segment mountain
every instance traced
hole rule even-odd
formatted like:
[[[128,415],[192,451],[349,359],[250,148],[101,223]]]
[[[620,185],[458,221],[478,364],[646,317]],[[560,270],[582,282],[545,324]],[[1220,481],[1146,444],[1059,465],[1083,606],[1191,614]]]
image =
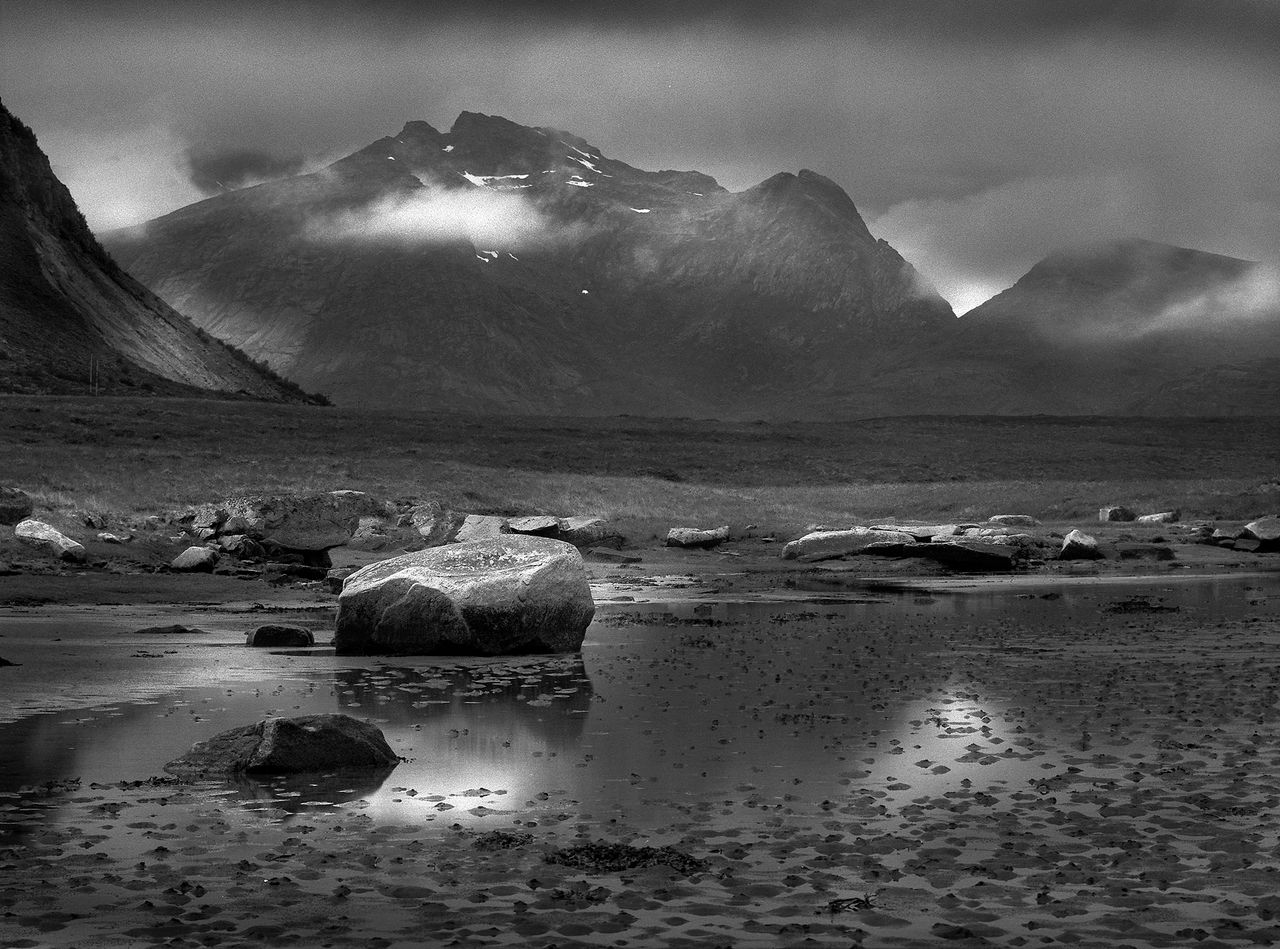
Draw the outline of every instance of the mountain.
[[[66,187],[56,178],[33,133],[0,103],[0,391],[82,393],[91,387],[107,393],[144,392],[192,395],[198,390],[212,390],[277,401],[302,401],[304,393],[195,327],[117,265],[93,237]]]
[[[1080,414],[1280,414],[1280,386],[1275,369],[1280,363],[1280,281],[1271,269],[1255,262],[1144,240],[1128,239],[1094,243],[1058,250],[1037,263],[1011,287],[964,315],[956,350],[959,361],[1001,364],[1009,380],[1005,400],[990,404],[991,410]]]
[[[846,192],[812,171],[779,174],[739,194],[694,171],[645,171],[609,157],[588,141],[555,129],[524,127],[502,118],[463,112],[447,133],[418,120],[319,171],[212,197],[133,229],[103,236],[113,255],[197,324],[341,404],[535,413],[757,416],[877,413],[891,397],[900,411],[922,411],[941,404],[931,387],[902,387],[903,361],[936,359],[956,321],[950,308],[888,244],[873,237]]]

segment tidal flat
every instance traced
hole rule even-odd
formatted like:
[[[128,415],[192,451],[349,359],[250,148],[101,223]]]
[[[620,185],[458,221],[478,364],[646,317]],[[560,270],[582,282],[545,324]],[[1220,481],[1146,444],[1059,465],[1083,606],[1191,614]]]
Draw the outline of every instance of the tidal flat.
[[[4,687],[0,707],[0,943],[15,946],[438,945],[622,946],[1271,945],[1280,938],[1280,579],[1273,575],[1047,586],[908,589],[785,602],[672,599],[601,605],[579,656],[336,658],[330,649],[248,650],[242,640],[263,604],[7,609],[4,618]],[[388,776],[327,775],[289,781],[177,782],[162,769],[196,740],[263,716],[342,712],[378,724],[403,760]],[[271,614],[324,632],[332,613],[292,603]],[[134,632],[163,620],[205,630],[176,636]]]

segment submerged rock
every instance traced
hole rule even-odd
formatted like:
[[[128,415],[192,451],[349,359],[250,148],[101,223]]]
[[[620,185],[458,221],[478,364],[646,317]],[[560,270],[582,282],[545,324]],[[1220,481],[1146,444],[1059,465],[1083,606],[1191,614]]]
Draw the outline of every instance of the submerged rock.
[[[1095,538],[1076,529],[1072,529],[1065,537],[1059,553],[1059,559],[1065,560],[1076,559],[1087,559],[1092,560],[1101,559],[1103,555]]]
[[[246,646],[253,647],[309,647],[315,645],[314,635],[310,630],[296,626],[268,624],[251,631],[246,636]]]
[[[246,774],[290,774],[346,769],[381,769],[394,767],[400,760],[377,727],[342,714],[322,714],[292,718],[269,718],[251,725],[229,730],[197,743],[183,756],[165,765],[164,771],[183,777]]]
[[[185,572],[212,572],[218,561],[217,552],[210,548],[198,546],[190,546],[170,562],[170,568],[176,571]]]
[[[32,519],[27,519],[19,522],[14,529],[14,536],[24,544],[66,561],[82,563],[86,560],[86,552],[83,546],[44,522]]]
[[[22,490],[10,487],[0,486],[0,525],[14,525],[28,518],[33,510],[33,503],[30,497]]]
[[[871,545],[890,544],[914,544],[916,540],[914,535],[903,530],[886,530],[862,527],[856,527],[851,529],[812,532],[786,545],[782,553],[783,559],[795,559],[805,562],[833,559],[859,553]]]
[[[495,538],[428,549],[370,565],[347,577],[339,601],[335,646],[339,654],[430,655],[444,653],[484,655],[539,652],[571,652],[579,649],[595,609],[582,556],[573,546],[556,540],[520,535],[505,535]]]
[[[728,540],[730,535],[730,527],[726,525],[713,529],[700,529],[688,527],[675,527],[670,529],[665,542],[666,546],[686,548],[703,548],[715,546]]]

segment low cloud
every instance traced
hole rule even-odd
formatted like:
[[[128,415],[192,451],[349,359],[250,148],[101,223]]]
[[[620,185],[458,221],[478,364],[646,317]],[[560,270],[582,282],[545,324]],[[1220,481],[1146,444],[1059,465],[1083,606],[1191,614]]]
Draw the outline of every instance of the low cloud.
[[[555,223],[519,191],[496,190],[481,186],[462,189],[425,185],[414,192],[384,197],[360,208],[313,219],[306,230],[310,239],[322,241],[376,241],[412,244],[436,244],[468,241],[476,248],[510,252],[546,245],[572,237],[568,229]]]
[[[1171,329],[1196,328],[1211,328],[1225,324],[1269,320],[1280,321],[1280,264],[1264,263],[1251,268],[1242,276],[1203,293],[1179,300],[1170,305],[1143,327],[1143,334]]]
[[[299,173],[307,163],[301,156],[283,157],[252,148],[204,149],[191,148],[187,150],[186,157],[191,183],[205,195],[215,194],[250,186]]]

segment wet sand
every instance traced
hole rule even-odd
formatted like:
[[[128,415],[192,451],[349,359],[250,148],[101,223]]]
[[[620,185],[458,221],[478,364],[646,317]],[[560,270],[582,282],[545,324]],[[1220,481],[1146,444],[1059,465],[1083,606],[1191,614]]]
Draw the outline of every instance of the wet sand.
[[[188,602],[94,606],[93,579],[56,602],[0,612],[0,654],[22,665],[1,670],[0,752],[0,944],[17,946],[432,945],[1266,945],[1280,940],[1280,676],[1280,583],[1265,559],[1180,567],[1146,579],[1115,569],[1009,578],[873,575],[858,561],[820,568],[781,565],[765,548],[758,553],[646,551],[638,568],[594,565],[599,612],[580,657],[352,660],[316,650],[245,650],[242,633],[262,621],[297,621],[329,639],[333,599],[316,587],[277,588],[224,578],[187,578]],[[338,710],[377,722],[406,761],[374,787],[345,776],[288,784],[176,784],[159,769],[197,738],[262,716]],[[558,848],[599,841],[675,849],[705,863],[691,872],[664,865],[617,871],[547,862]],[[175,621],[208,631],[184,636],[137,636],[133,630]]]

